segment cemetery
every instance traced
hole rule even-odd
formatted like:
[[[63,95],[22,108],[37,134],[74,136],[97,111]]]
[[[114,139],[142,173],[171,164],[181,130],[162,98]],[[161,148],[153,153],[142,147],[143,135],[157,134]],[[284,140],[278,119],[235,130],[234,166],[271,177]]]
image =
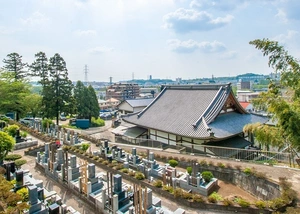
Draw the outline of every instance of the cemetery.
[[[6,180],[11,181],[15,180],[13,191],[16,192],[19,190],[24,189],[25,192],[28,191],[28,199],[27,203],[30,205],[29,210],[27,210],[23,213],[30,214],[60,214],[58,213],[65,214],[69,214],[71,213],[76,214],[80,214],[73,208],[62,203],[61,198],[55,191],[48,191],[43,185],[43,181],[35,179],[31,174],[29,170],[16,170],[14,162],[6,162],[3,166],[6,171],[5,176]]]
[[[141,213],[143,209],[147,214],[164,213],[170,213],[170,211],[164,209],[160,199],[152,196],[152,189],[143,188],[139,185],[132,185],[127,184],[122,181],[122,175],[113,173],[106,171],[102,171],[96,174],[96,167],[94,163],[89,163],[85,160],[77,161],[77,156],[73,155],[69,156],[67,152],[61,148],[57,148],[56,144],[45,143],[45,151],[37,154],[36,163],[45,173],[59,181],[66,183],[68,188],[77,191],[77,194],[81,194],[88,200],[92,202],[97,212],[108,213],[111,211],[114,213]],[[177,213],[185,213],[181,208],[182,212],[177,211]]]
[[[155,158],[153,153],[148,150],[146,155],[138,155],[137,150],[132,147],[131,152],[125,151],[121,148],[106,141],[91,139],[101,146],[95,151],[83,151],[79,149],[85,143],[81,135],[54,125],[45,129],[41,128],[42,133],[50,139],[55,139],[55,143],[46,143],[36,157],[36,167],[50,177],[56,181],[62,183],[74,193],[81,195],[86,198],[86,203],[90,203],[97,210],[103,211],[107,213],[113,210],[117,213],[136,213],[135,210],[145,210],[149,213],[169,213],[168,210],[164,210],[160,199],[152,196],[152,207],[146,202],[150,196],[150,192],[162,193],[160,189],[155,188],[151,183],[156,180],[162,180],[163,185],[171,187],[175,189],[179,188],[188,192],[200,194],[204,196],[210,195],[218,187],[218,179],[214,178],[207,182],[203,177],[202,172],[208,168],[198,163],[192,163],[192,172],[188,173],[177,172],[176,168],[172,167],[168,164],[159,164]],[[259,198],[269,199],[275,198],[280,196],[280,191],[277,185],[269,184],[264,181],[259,183],[259,189],[254,189],[249,182],[245,188],[253,192],[258,192]],[[135,181],[140,185],[136,186],[123,183],[122,178],[132,181],[128,175],[114,169],[109,166],[116,162],[122,164],[122,168],[132,172],[136,171],[141,172],[145,175],[146,180],[141,182]],[[230,210],[240,210],[240,208],[235,206],[231,207],[223,207],[218,204],[200,203],[195,204],[184,200],[179,200],[178,203],[182,203],[188,206],[203,209]],[[214,175],[223,179],[226,174],[226,170],[221,170],[210,168]],[[243,178],[234,173],[230,182],[240,182],[242,186],[246,182],[239,179]],[[257,213],[257,210],[249,207],[247,211],[240,211],[246,213],[251,209],[253,213]],[[167,198],[177,201],[171,193]],[[178,208],[177,213],[186,213],[183,209]],[[121,185],[122,189],[119,188],[115,189],[114,185]],[[138,205],[134,201],[138,198],[133,195],[139,196]],[[35,127],[36,132],[40,133],[39,131],[39,125]],[[103,170],[98,172],[96,168],[100,166]],[[271,213],[267,210],[259,210],[264,213]],[[121,184],[116,184],[116,180],[121,180]],[[84,139],[92,137],[85,136]]]

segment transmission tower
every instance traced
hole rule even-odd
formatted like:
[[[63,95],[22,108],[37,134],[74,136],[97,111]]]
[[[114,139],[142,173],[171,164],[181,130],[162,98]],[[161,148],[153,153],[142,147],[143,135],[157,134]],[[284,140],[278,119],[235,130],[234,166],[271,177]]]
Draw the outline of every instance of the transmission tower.
[[[85,83],[87,84],[88,80],[88,69],[87,65],[85,65],[84,70],[85,77],[84,78]]]

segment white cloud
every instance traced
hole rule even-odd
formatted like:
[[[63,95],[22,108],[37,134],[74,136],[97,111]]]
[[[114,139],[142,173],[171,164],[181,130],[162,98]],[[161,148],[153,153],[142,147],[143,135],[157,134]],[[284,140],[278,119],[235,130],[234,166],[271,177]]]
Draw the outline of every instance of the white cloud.
[[[206,53],[221,52],[225,50],[226,50],[226,48],[224,44],[220,42],[216,41],[210,42],[205,41],[201,42],[198,42],[190,39],[190,40],[183,41],[176,39],[171,39],[173,40],[168,40],[167,43],[171,50],[178,53],[191,53],[197,50],[199,50]]]
[[[237,57],[237,51],[228,51],[224,53],[219,56],[220,59],[233,59]]]
[[[34,12],[30,17],[23,19],[25,18],[21,18],[20,20],[22,24],[29,26],[33,26],[45,24],[48,20],[49,22],[49,18],[48,18],[43,14],[37,11],[38,12]]]
[[[93,36],[97,35],[97,32],[94,30],[77,30],[76,32],[75,30],[75,35],[80,36],[78,37],[87,36]]]
[[[274,37],[272,40],[278,41],[282,43],[284,43],[288,40],[291,40],[292,39],[300,33],[297,31],[292,30],[288,30],[287,34],[280,34]]]
[[[282,9],[278,9],[278,12],[275,17],[277,17],[281,22],[285,23],[289,22],[288,21],[286,14]]]
[[[192,0],[189,7],[199,9],[200,7],[203,11],[203,9],[215,9],[223,11],[228,11],[233,10],[238,7],[238,6],[243,5],[246,0]]]
[[[103,46],[97,46],[99,47],[92,48],[87,51],[91,54],[99,54],[107,52],[111,52],[115,49],[113,48],[111,48]]]
[[[166,14],[163,18],[165,28],[173,29],[175,32],[180,33],[186,33],[192,31],[205,31],[217,28],[219,28],[231,22],[231,21],[234,17],[231,15],[226,15],[225,17],[221,17],[213,18],[213,16],[209,13],[205,11],[197,11],[193,9],[187,9],[182,8],[178,9],[174,12]]]

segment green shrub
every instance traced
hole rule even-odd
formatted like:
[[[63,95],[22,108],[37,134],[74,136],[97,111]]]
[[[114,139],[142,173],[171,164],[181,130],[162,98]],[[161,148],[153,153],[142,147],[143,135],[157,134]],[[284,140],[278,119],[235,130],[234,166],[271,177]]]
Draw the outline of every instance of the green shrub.
[[[154,181],[153,185],[158,188],[160,188],[164,185],[163,184],[161,180],[158,180]]]
[[[22,200],[22,202],[27,202],[29,199],[29,195],[27,187],[22,187],[24,188],[19,189],[16,193],[21,196]]]
[[[104,160],[102,163],[105,165],[108,165],[109,163],[109,161],[108,160]]]
[[[145,179],[145,175],[141,172],[136,172],[134,177],[136,178],[134,179],[141,180]]]
[[[209,183],[214,176],[213,176],[212,172],[208,171],[203,171],[201,175],[203,179],[204,179],[206,183]]]
[[[47,127],[47,123],[49,126],[49,128],[51,124],[54,124],[52,120],[50,119],[45,118],[45,119],[42,120],[42,126],[45,130]]]
[[[188,174],[191,175],[192,173],[192,167],[187,167],[187,169],[186,169]]]
[[[217,165],[219,168],[225,168],[225,164],[221,163],[223,162],[218,162]]]
[[[241,207],[249,207],[250,206],[250,202],[249,202],[242,198],[237,198],[236,201]]]
[[[90,144],[88,143],[82,143],[80,149],[84,151],[87,151],[90,146]]]
[[[177,161],[173,159],[169,160],[168,164],[169,163],[171,167],[176,167],[178,165],[178,161]]]
[[[121,163],[118,164],[117,162],[117,165],[114,166],[114,169],[119,170],[121,170],[123,168],[123,164]]]
[[[246,175],[250,175],[254,173],[252,172],[251,168],[247,168],[249,167],[245,168],[243,171]]]
[[[171,186],[163,185],[162,189],[165,191],[170,192],[168,193],[173,193],[174,191],[173,187]]]
[[[17,125],[11,125],[9,126],[4,128],[3,131],[8,133],[10,136],[15,137],[17,132],[18,129],[19,131],[19,126]]]
[[[21,131],[20,134],[21,137],[26,138],[28,135],[29,134],[25,131]]]
[[[103,119],[99,118],[95,119],[97,118],[92,117],[91,119],[91,123],[90,126],[93,127],[100,127],[105,126],[105,121]]]
[[[193,194],[193,197],[192,198],[194,202],[200,203],[205,202],[204,198],[200,195],[198,194]]]
[[[208,164],[206,160],[202,160],[198,163],[202,166],[208,166]]]
[[[191,200],[193,198],[193,194],[185,191],[183,191],[182,196],[184,199]],[[175,191],[175,190],[174,189],[174,191]]]
[[[223,200],[222,196],[215,192],[213,192],[210,196],[209,194],[208,200],[209,202],[214,203],[219,202],[217,201],[222,201]]]
[[[269,206],[271,209],[276,210],[286,205],[285,201],[281,198],[276,198],[270,201],[269,202]]]
[[[255,206],[260,209],[265,209],[267,207],[267,203],[265,201],[259,200],[255,202]]]
[[[120,170],[122,172],[128,174],[129,170],[130,169],[124,168]]]
[[[175,190],[174,188],[173,194],[175,198],[179,198],[183,196],[183,190],[180,188],[176,188]]]
[[[227,198],[226,197],[223,201],[223,205],[226,206],[232,206],[233,205],[233,201]]]
[[[9,154],[5,156],[4,160],[10,161],[14,161],[18,159],[21,159],[22,157],[22,155],[16,154]]]
[[[17,184],[16,183],[16,179],[14,179],[9,182],[13,185]]]
[[[23,159],[19,159],[15,161],[15,165],[17,169],[20,169],[22,165],[26,164],[27,162],[27,161]]]

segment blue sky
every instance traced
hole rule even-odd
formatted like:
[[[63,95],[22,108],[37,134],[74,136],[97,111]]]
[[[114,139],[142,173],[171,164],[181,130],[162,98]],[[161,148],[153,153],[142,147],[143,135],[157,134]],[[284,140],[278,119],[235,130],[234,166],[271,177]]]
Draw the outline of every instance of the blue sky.
[[[44,51],[49,59],[58,52],[66,61],[70,79],[75,80],[84,80],[84,65],[88,66],[88,81],[109,81],[109,77],[113,76],[113,81],[136,79],[147,79],[151,74],[153,78],[178,78],[189,79],[207,77],[234,76],[244,73],[268,74],[272,71],[267,64],[267,58],[262,56],[261,52],[249,44],[250,40],[266,38],[279,41],[294,56],[299,58],[300,52],[300,0],[147,0],[8,0],[0,0],[0,67],[4,66],[2,61],[8,53],[16,52],[23,56],[23,62],[32,63],[37,52]]]

